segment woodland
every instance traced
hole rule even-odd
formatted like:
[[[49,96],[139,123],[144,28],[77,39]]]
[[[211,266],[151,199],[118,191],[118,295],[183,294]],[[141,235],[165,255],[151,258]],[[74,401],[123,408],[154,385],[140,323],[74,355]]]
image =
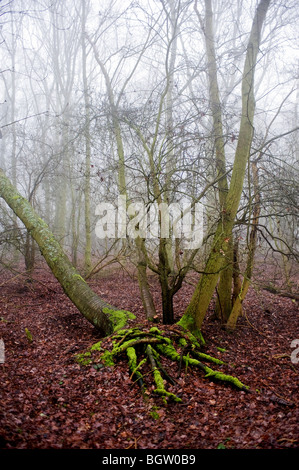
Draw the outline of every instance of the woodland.
[[[298,3],[294,0],[103,0],[3,0],[0,9],[0,449],[109,449],[113,450],[298,449],[299,278],[298,259],[299,134]]]

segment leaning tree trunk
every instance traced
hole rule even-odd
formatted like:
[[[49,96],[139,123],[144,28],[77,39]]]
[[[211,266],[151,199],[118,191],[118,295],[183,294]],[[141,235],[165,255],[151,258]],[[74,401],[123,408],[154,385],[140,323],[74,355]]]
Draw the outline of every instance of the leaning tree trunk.
[[[128,312],[120,310],[108,304],[96,295],[75,269],[71,263],[46,223],[39,217],[30,204],[27,199],[21,196],[0,168],[0,195],[24,224],[31,235],[37,243],[41,252],[52,272],[61,285],[65,293],[88,321],[103,332],[103,334],[108,335],[119,328],[125,326],[127,319],[134,316]]]

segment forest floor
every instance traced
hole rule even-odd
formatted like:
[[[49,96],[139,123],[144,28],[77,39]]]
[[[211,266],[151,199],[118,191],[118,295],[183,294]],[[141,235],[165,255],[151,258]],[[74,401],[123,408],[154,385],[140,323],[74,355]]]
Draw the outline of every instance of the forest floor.
[[[252,393],[241,391],[226,383],[213,381],[204,377],[202,370],[182,369],[178,378],[178,365],[170,363],[169,368],[177,383],[172,390],[182,398],[182,403],[169,403],[165,406],[161,399],[151,391],[149,374],[149,392],[145,400],[137,384],[132,382],[125,358],[119,361],[114,368],[102,368],[98,370],[90,366],[82,366],[75,361],[75,355],[101,339],[98,332],[87,322],[63,293],[60,286],[46,268],[40,266],[32,276],[32,282],[6,271],[0,272],[0,335],[5,345],[5,361],[0,366],[0,449],[267,449],[293,449],[299,447],[298,411],[299,407],[298,382],[299,364],[291,360],[292,341],[299,338],[298,303],[290,299],[277,296],[263,290],[251,289],[244,304],[244,316],[239,320],[236,332],[228,333],[216,322],[211,319],[212,308],[205,321],[202,331],[207,344],[204,351],[223,360],[226,364],[216,367],[225,373],[233,375],[249,386]],[[116,272],[90,281],[91,287],[110,304],[132,311],[137,318],[129,324],[145,323],[137,282],[124,272]],[[177,317],[183,313],[193,291],[193,285],[185,284],[174,300]],[[25,328],[32,334],[32,343],[28,340]],[[153,291],[159,294],[152,280]],[[160,312],[159,297],[156,308]]]

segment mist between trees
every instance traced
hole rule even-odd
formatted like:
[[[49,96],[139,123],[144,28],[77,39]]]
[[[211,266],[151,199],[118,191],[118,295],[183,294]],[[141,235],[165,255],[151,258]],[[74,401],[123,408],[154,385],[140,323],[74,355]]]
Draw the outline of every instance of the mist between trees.
[[[119,265],[136,273],[147,319],[157,317],[147,276],[156,275],[161,289],[164,323],[173,323],[173,298],[191,272],[198,275],[199,281],[184,317],[191,329],[200,328],[213,295],[217,292],[216,315],[231,328],[235,327],[249,286],[258,284],[253,266],[265,266],[267,274],[260,285],[297,296],[298,226],[298,160],[299,156],[298,105],[298,23],[299,7],[297,1],[265,0],[256,1],[190,0],[94,1],[5,0],[0,6],[1,93],[0,98],[0,166],[13,184],[48,225],[75,268],[88,280],[107,266]],[[200,203],[204,208],[202,220],[202,243],[186,248],[183,237],[175,237],[173,224],[169,221],[167,235],[148,239],[141,230],[136,237],[97,237],[98,201],[113,205],[119,196],[124,198],[127,217],[134,218],[129,208],[138,201],[145,207],[164,204],[169,207],[187,200],[193,208]],[[39,253],[29,231],[5,203],[1,202],[0,244],[1,248],[0,262],[15,269],[23,262],[29,274],[39,259]],[[140,220],[134,220],[132,230],[140,230]]]

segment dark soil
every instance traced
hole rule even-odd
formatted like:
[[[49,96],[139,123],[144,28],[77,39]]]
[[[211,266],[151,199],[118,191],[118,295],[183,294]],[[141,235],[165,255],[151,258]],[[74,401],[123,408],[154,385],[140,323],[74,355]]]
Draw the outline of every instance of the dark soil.
[[[216,383],[205,377],[200,370],[183,369],[177,378],[178,364],[166,364],[178,383],[171,390],[182,398],[183,404],[171,403],[166,405],[153,393],[148,375],[149,394],[144,400],[137,385],[131,381],[125,358],[120,360],[114,368],[101,368],[85,367],[75,362],[75,355],[101,339],[98,332],[87,322],[63,293],[61,288],[48,270],[41,267],[34,272],[32,282],[4,271],[0,273],[0,336],[5,342],[5,362],[0,365],[0,449],[286,449],[298,448],[299,441],[298,418],[298,363],[290,358],[299,356],[291,345],[293,340],[299,338],[298,304],[290,299],[277,296],[263,290],[250,290],[244,305],[244,316],[240,319],[235,333],[227,333],[218,322],[212,321],[213,304],[203,327],[203,334],[207,343],[204,351],[222,359],[226,364],[220,367],[223,372],[236,376],[251,389],[251,393],[240,391],[225,383]],[[136,323],[145,323],[137,283],[127,274],[120,272],[89,281],[91,286],[103,299],[114,305],[136,313]],[[194,287],[186,283],[175,298],[175,311],[179,318],[189,301]],[[157,310],[161,310],[155,280],[152,280],[153,291],[157,293]],[[33,341],[27,337],[25,327],[31,333]]]

